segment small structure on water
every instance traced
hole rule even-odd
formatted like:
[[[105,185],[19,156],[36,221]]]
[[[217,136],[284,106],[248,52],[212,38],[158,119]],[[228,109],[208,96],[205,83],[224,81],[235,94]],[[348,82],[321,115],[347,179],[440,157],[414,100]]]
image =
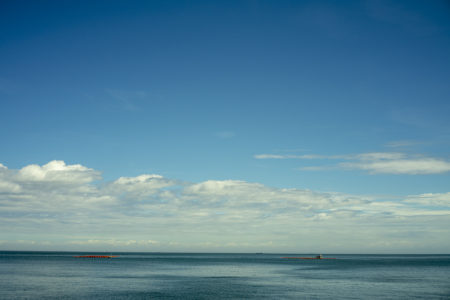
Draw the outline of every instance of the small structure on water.
[[[283,257],[281,258],[288,259],[337,259],[335,258],[325,258],[320,254],[314,257]]]

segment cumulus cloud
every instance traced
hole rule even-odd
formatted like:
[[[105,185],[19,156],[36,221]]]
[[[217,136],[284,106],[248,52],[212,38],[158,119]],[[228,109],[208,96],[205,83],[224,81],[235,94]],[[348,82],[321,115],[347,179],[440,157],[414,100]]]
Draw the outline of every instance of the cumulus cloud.
[[[314,209],[321,209],[342,206],[350,204],[361,203],[365,201],[364,197],[356,198],[336,193],[321,193],[308,190],[271,188],[258,183],[251,183],[243,181],[230,180],[218,181],[209,180],[204,182],[190,185],[183,190],[184,196],[207,201],[221,201],[223,207],[241,208],[245,206],[260,206],[260,208],[264,208],[263,212],[272,213],[282,211],[288,212],[293,210],[297,212]]]
[[[0,168],[0,204],[1,206],[0,215],[9,220],[11,216],[22,215],[46,215],[57,214],[58,216],[67,215],[73,216],[75,211],[82,214],[84,206],[91,206],[91,209],[97,207],[103,203],[110,203],[113,199],[107,195],[99,191],[94,184],[95,181],[101,179],[100,172],[78,164],[71,165],[67,165],[62,161],[52,161],[42,166],[34,164],[26,166],[18,170],[12,170],[5,168]]]
[[[329,193],[300,189],[273,188],[262,184],[238,180],[210,180],[193,183],[182,182],[155,174],[146,174],[133,177],[122,177],[110,182],[102,182],[100,172],[81,165],[70,165],[58,160],[41,166],[30,165],[18,170],[0,167],[0,238],[3,247],[17,248],[27,244],[18,241],[36,241],[36,245],[50,245],[68,250],[89,249],[158,250],[185,250],[226,249],[230,251],[249,250],[279,251],[316,249],[323,247],[337,251],[349,243],[362,249],[370,244],[369,236],[376,236],[394,244],[407,241],[416,246],[424,241],[408,239],[410,231],[425,232],[430,240],[438,232],[448,237],[448,223],[450,216],[449,193],[412,195],[396,200],[379,199],[375,196]],[[398,159],[399,155],[372,154],[362,156],[361,160]],[[440,238],[441,247],[450,246],[450,240]]]
[[[19,170],[16,175],[18,181],[47,182],[63,182],[73,184],[81,184],[91,182],[100,178],[100,172],[91,169],[78,164],[72,165],[66,165],[64,161],[54,160],[42,166],[34,164],[26,166]]]
[[[165,192],[165,188],[173,186],[177,184],[176,181],[167,179],[162,176],[154,174],[144,174],[134,177],[121,177],[113,182],[107,186],[106,190],[110,192],[110,194],[116,195],[120,195],[128,199],[137,200],[141,200],[147,198],[151,196],[158,195]]]
[[[164,178],[160,175],[150,174],[152,175],[146,174],[133,177],[121,177],[112,183],[117,186],[121,189],[129,191],[134,191],[153,190],[162,188],[170,186],[175,183]]]
[[[450,171],[450,162],[441,159],[416,155],[408,155],[404,153],[392,152],[372,152],[370,153],[365,153],[349,155],[333,155],[329,156],[317,155],[289,155],[263,154],[255,155],[255,159],[311,159],[334,160],[339,160],[344,161],[331,166],[311,166],[301,167],[300,170],[311,171],[327,170],[332,169],[363,170],[373,174],[397,174],[420,175],[445,173]]]
[[[17,193],[21,191],[21,186],[12,182],[9,182],[5,180],[1,180],[3,181],[0,181],[0,193]]]

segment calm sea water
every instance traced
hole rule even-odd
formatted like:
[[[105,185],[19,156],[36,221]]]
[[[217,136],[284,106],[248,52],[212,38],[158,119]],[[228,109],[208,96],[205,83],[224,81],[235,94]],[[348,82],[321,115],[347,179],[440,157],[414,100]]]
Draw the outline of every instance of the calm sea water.
[[[119,258],[107,259],[73,258],[81,253],[56,252],[0,252],[0,299],[186,299],[375,299],[450,299],[450,255],[327,255],[337,260],[297,260],[283,259],[284,254],[183,254],[161,253],[113,253]]]

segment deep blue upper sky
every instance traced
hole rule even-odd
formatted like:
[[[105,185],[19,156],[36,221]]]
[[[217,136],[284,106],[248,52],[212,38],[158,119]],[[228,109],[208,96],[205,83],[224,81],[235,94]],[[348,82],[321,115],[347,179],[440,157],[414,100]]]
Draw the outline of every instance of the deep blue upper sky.
[[[81,164],[102,171],[106,180],[146,173],[156,173],[181,180],[195,182],[211,179],[238,179],[273,186],[353,193],[399,194],[403,195],[448,191],[448,171],[383,171],[347,164],[348,160],[329,156],[373,153],[401,153],[408,159],[429,158],[445,164],[449,161],[450,119],[450,5],[444,1],[105,1],[1,1],[0,10],[0,163],[16,169],[32,163],[43,164],[55,159]],[[256,159],[261,154],[286,156],[323,155],[329,157],[318,159]]]

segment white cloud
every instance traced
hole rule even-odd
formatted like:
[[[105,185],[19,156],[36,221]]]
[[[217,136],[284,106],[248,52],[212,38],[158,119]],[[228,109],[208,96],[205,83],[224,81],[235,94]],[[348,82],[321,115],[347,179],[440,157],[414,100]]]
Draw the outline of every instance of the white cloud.
[[[22,190],[21,189],[20,185],[11,182],[5,181],[7,180],[4,180],[0,181],[0,193],[18,193]]]
[[[338,160],[345,161],[332,166],[309,166],[298,168],[307,171],[316,171],[334,169],[336,168],[349,170],[356,169],[367,171],[372,174],[406,174],[410,175],[429,174],[438,174],[450,171],[450,162],[440,159],[415,155],[408,155],[403,153],[393,152],[372,152],[349,155],[332,155],[328,156],[316,155],[289,155],[263,154],[255,155],[254,158],[259,159],[321,159]]]
[[[349,159],[357,159],[366,161],[391,160],[397,160],[405,158],[406,155],[402,153],[390,152],[369,152],[371,153],[366,153],[358,154],[353,156],[349,156],[348,160]]]
[[[152,174],[146,174],[133,177],[121,177],[112,183],[111,185],[113,188],[124,192],[124,191],[134,193],[144,192],[147,193],[151,191],[159,190],[163,188],[172,186],[176,184],[176,182],[172,180],[169,180],[160,175]]]
[[[102,245],[114,246],[118,246],[147,245],[156,245],[160,244],[160,242],[153,240],[127,240],[105,239],[78,239],[80,240],[76,240],[69,242],[69,244],[76,245],[97,245],[104,246]]]
[[[429,206],[439,206],[450,207],[450,192],[446,193],[429,193],[417,195],[409,196],[405,201],[409,203],[419,204]]]
[[[213,180],[209,180],[197,184],[193,184],[187,187],[184,191],[185,194],[193,195],[200,196],[198,195],[205,196],[225,196],[239,197],[243,195],[243,194],[247,195],[252,194],[256,192],[260,192],[266,188],[260,184],[248,183],[243,181],[231,180],[225,180],[221,181]]]
[[[357,199],[337,193],[319,193],[308,190],[292,189],[280,189],[268,187],[258,183],[251,183],[243,181],[228,180],[220,181],[209,180],[201,183],[190,185],[183,190],[183,196],[196,199],[197,201],[220,202],[223,208],[236,209],[240,209],[247,207],[253,208],[259,206],[263,210],[263,214],[267,212],[273,215],[277,212],[284,211],[284,212],[297,211],[297,212],[315,209],[320,209],[347,205],[350,203],[360,203],[364,201],[363,198]]]
[[[164,184],[163,178],[161,175],[151,174],[144,174],[136,177],[121,177],[114,182],[114,184],[122,186],[128,189],[131,188],[141,187],[148,188],[156,188],[166,186],[169,184],[165,183]]]
[[[21,191],[21,189],[20,185],[11,180],[11,175],[14,173],[10,170],[8,170],[8,168],[2,164],[0,164],[0,194],[2,193],[9,194],[13,193],[17,193]]]
[[[95,249],[103,251],[110,248],[129,250],[185,250],[194,251],[224,247],[232,252],[241,249],[267,251],[299,251],[324,247],[337,251],[346,247],[345,242],[361,249],[370,244],[368,236],[375,236],[393,244],[397,243],[399,235],[414,247],[424,241],[408,238],[411,231],[427,232],[427,241],[436,243],[443,249],[450,246],[450,240],[441,236],[450,236],[447,224],[450,217],[448,206],[450,193],[411,195],[403,199],[387,201],[371,196],[316,192],[310,190],[274,188],[262,184],[236,180],[211,180],[195,183],[184,183],[155,174],[146,174],[133,177],[123,177],[108,183],[102,183],[98,171],[79,165],[68,165],[60,161],[54,161],[43,166],[29,165],[19,170],[0,168],[0,236],[3,248],[24,247],[29,244],[18,241],[33,241],[44,247],[43,241],[51,241],[51,246],[69,250],[78,249]],[[389,161],[396,155],[367,155],[372,159],[385,159]],[[429,240],[439,232],[440,240]],[[397,232],[395,237],[388,235],[393,231]]]
[[[18,171],[16,176],[19,181],[44,182],[62,182],[74,184],[86,183],[91,182],[100,178],[100,172],[91,169],[78,164],[74,165],[66,165],[64,161],[54,160],[42,166],[36,165],[35,164],[26,166]]]
[[[346,163],[341,163],[340,166],[344,168],[357,169],[365,170],[375,174],[379,173],[390,174],[407,174],[411,175],[426,174],[435,174],[444,173],[450,171],[450,163],[445,161],[433,158],[426,158],[414,159],[395,159],[366,161]]]

